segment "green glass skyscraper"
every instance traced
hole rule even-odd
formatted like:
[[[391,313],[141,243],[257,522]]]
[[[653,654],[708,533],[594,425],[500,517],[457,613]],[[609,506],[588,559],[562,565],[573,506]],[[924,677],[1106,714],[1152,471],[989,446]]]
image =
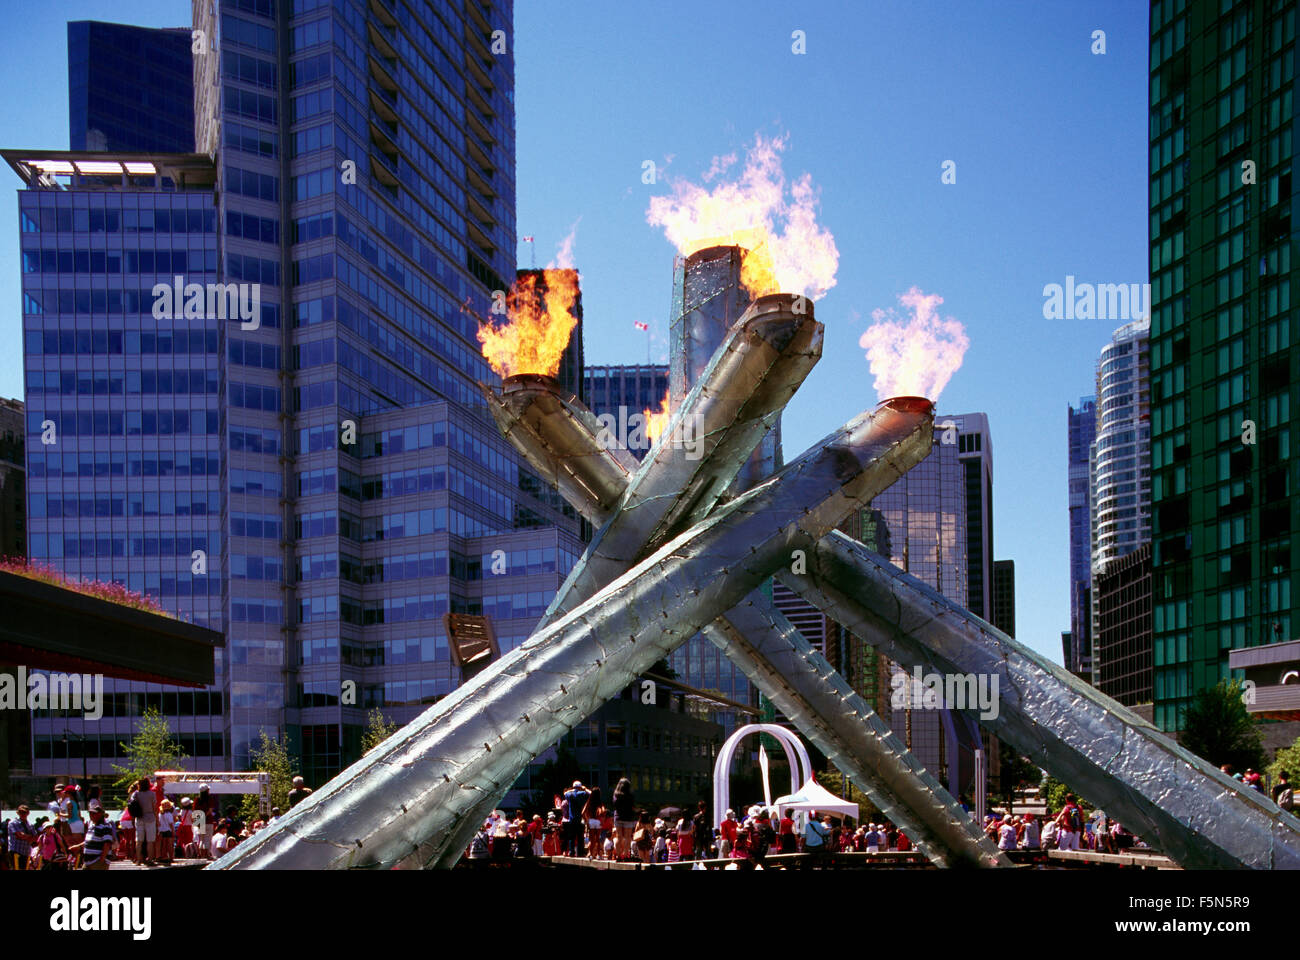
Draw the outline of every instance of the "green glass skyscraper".
[[[1296,561],[1292,409],[1298,406],[1296,329],[1290,298],[1295,272],[1291,258],[1296,0],[1152,0],[1150,24],[1150,239],[1152,302],[1150,341],[1153,533],[1153,624],[1154,720],[1164,730],[1178,729],[1180,713],[1194,693],[1227,677],[1229,649],[1292,639]]]

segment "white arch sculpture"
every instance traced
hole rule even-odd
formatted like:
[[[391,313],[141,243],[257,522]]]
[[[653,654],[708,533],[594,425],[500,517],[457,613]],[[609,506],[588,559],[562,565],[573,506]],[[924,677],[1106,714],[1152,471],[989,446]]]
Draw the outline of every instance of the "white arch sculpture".
[[[713,772],[713,793],[714,827],[720,827],[725,811],[729,807],[730,793],[729,777],[731,764],[739,742],[746,736],[753,733],[766,733],[776,737],[783,747],[791,772],[791,794],[797,793],[802,786],[813,775],[810,759],[803,742],[788,729],[776,724],[759,723],[749,724],[739,728],[729,736],[720,749]]]

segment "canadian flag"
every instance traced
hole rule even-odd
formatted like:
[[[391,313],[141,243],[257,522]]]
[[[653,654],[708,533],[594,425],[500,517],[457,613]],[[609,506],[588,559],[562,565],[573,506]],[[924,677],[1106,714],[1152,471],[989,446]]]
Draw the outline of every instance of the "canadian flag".
[[[534,242],[534,236],[525,236],[522,238],[523,242]]]
[[[648,331],[648,325],[649,324],[637,321],[634,321],[634,326],[637,330],[644,331]]]

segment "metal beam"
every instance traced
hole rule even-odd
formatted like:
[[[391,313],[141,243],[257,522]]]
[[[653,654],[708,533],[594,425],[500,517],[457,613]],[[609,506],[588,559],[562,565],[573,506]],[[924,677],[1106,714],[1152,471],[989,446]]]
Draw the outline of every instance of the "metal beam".
[[[463,846],[463,837],[477,825],[465,818],[481,797],[501,795],[535,756],[618,693],[634,678],[740,600],[789,560],[792,543],[825,535],[849,513],[896,480],[914,461],[918,444],[929,450],[933,413],[928,401],[903,401],[855,418],[766,482],[733,501],[664,546],[564,618],[540,632],[414,720],[283,817],[213,865],[211,869],[266,868],[422,867]]]
[[[980,721],[996,735],[1187,868],[1300,869],[1300,821],[1173,742],[1131,711],[980,619],[847,536],[835,531],[819,541],[807,540],[808,573],[796,574],[784,567],[777,576],[793,590],[905,668],[932,663],[938,671],[996,678],[1000,700],[998,716]]]

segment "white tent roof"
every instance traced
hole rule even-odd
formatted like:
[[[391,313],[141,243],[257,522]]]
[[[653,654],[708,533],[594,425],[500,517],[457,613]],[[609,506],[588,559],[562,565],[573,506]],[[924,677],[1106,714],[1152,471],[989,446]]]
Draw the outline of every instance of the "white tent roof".
[[[860,805],[837,797],[824,788],[814,780],[808,780],[797,793],[778,798],[772,805],[781,810],[789,809],[838,813],[858,819]]]

